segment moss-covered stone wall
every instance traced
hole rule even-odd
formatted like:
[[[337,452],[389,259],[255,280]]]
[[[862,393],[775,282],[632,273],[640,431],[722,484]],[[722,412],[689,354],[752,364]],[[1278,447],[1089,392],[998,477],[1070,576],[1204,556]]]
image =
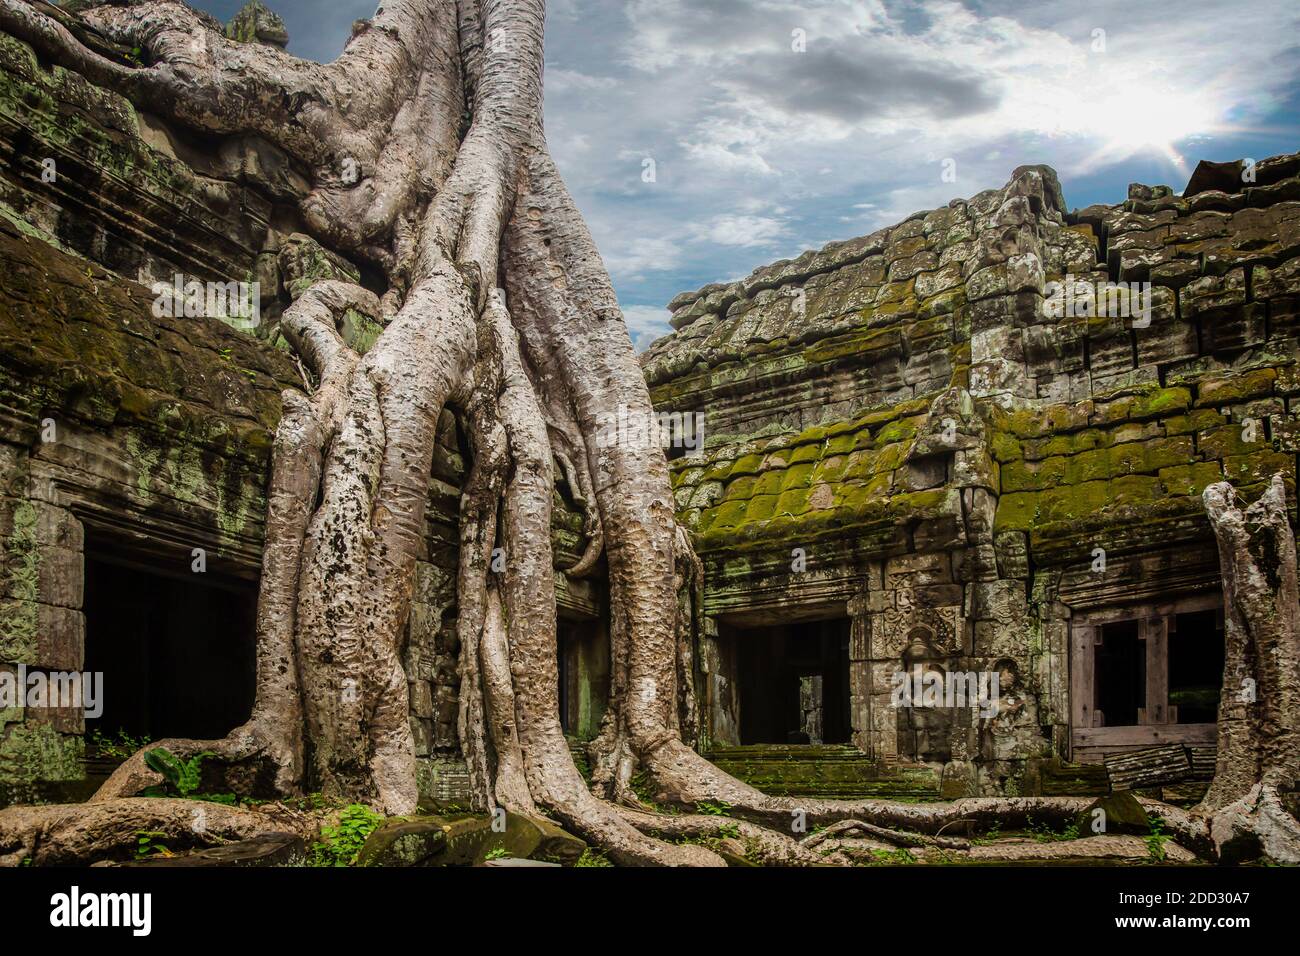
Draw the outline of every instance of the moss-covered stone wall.
[[[744,280],[678,296],[672,303],[674,333],[653,345],[642,359],[657,409],[704,415],[705,451],[671,463],[677,507],[707,566],[706,609],[715,621],[702,654],[705,714],[719,744],[736,744],[728,656],[710,645],[734,623],[748,625],[812,616],[850,616],[854,740],[874,757],[937,762],[947,791],[1014,792],[1037,763],[1070,755],[1070,617],[1096,608],[1133,609],[1219,592],[1214,547],[1199,496],[1208,483],[1229,479],[1249,498],[1279,472],[1294,496],[1300,411],[1296,306],[1300,299],[1300,154],[1254,164],[1202,165],[1181,197],[1166,187],[1133,186],[1125,203],[1070,211],[1051,168],[1021,167],[1007,184],[866,236],[758,269]],[[954,715],[939,744],[905,740],[888,682],[924,645],[928,664],[950,671],[999,669],[1015,688],[1003,713],[993,721]]]

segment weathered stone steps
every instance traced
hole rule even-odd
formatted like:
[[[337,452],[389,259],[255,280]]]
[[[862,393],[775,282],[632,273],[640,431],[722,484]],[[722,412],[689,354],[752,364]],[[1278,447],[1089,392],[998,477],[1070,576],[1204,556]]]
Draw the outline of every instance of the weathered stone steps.
[[[940,800],[939,780],[933,772],[923,767],[898,767],[879,764],[854,747],[822,745],[750,745],[716,748],[705,756],[721,769],[765,793],[776,796],[803,796],[841,799],[858,798],[909,800]]]

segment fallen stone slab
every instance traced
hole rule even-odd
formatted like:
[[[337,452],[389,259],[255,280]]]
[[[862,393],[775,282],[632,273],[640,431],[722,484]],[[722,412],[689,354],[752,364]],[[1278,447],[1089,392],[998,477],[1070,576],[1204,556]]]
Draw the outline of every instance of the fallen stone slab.
[[[513,859],[532,859],[565,866],[575,864],[586,848],[586,843],[547,820],[506,813],[498,828],[493,827],[493,816],[463,813],[402,818],[387,821],[372,833],[358,855],[357,866],[421,867],[426,866],[474,866],[488,862],[488,854],[503,850]]]
[[[121,864],[128,867],[175,867],[184,868],[207,867],[261,867],[302,865],[306,858],[305,842],[301,837],[291,834],[272,833],[231,844],[181,853],[170,856],[156,855]]]
[[[1147,835],[1151,828],[1150,818],[1135,795],[1128,791],[1118,791],[1098,799],[1078,816],[1077,821],[1080,834],[1107,835],[1124,834]]]

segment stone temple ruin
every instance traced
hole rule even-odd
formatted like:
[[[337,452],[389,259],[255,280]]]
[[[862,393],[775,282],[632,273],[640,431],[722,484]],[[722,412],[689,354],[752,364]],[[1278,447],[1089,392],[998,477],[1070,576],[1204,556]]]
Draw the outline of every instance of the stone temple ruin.
[[[1248,164],[1202,164],[1180,197],[1165,187],[1132,186],[1124,203],[1069,211],[1052,169],[1026,165],[999,188],[672,301],[674,331],[643,356],[656,408],[704,416],[708,440],[700,451],[670,448],[676,503],[706,568],[705,624],[695,656],[700,751],[770,792],[934,798],[971,794],[1104,792],[1127,752],[1166,747],[1157,784],[1168,799],[1195,795],[1211,769],[1223,660],[1219,559],[1199,493],[1226,477],[1248,498],[1280,471],[1294,500],[1300,435],[1300,153]],[[270,450],[283,388],[304,388],[303,372],[277,344],[277,316],[316,277],[366,275],[308,238],[294,208],[301,177],[292,159],[256,137],[200,141],[0,36],[0,673],[102,672],[103,715],[88,722],[81,707],[0,706],[0,802],[82,798],[112,765],[106,738],[217,737],[246,718],[253,697],[253,630]],[[455,532],[466,453],[456,417],[445,413],[405,659],[423,793],[432,800],[456,801],[466,786],[456,735]],[[561,578],[561,717],[577,751],[599,728],[610,668],[601,582]],[[569,567],[584,550],[583,521],[561,481],[554,532],[559,563]],[[283,46],[283,23],[232,22],[232,37]],[[362,350],[380,330],[354,316],[345,335]],[[212,290],[242,285],[238,303],[211,308]]]

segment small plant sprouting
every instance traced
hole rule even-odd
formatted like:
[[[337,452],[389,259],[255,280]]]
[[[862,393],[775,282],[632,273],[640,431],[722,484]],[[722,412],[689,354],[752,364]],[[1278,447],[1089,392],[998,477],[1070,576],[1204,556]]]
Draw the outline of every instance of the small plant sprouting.
[[[511,857],[510,851],[503,847],[496,847],[489,851],[484,858],[486,860],[494,860]]]
[[[240,798],[234,793],[199,794],[202,762],[207,758],[215,755],[210,752],[202,752],[187,760],[180,759],[165,748],[160,747],[149,750],[144,757],[145,766],[164,777],[164,786],[147,788],[143,795],[152,797],[177,796],[186,799],[236,806],[240,804]]]
[[[124,730],[119,728],[115,735],[107,735],[97,728],[91,732],[89,742],[99,756],[112,759],[119,758],[124,759],[141,750],[151,742],[147,738],[134,738]]]
[[[149,750],[144,757],[144,762],[148,768],[164,777],[167,785],[182,797],[189,797],[198,791],[201,775],[201,766],[204,759],[216,755],[210,752],[202,752],[187,760],[180,759],[165,748],[160,747]]]
[[[326,826],[321,828],[321,840],[313,844],[309,865],[321,867],[346,867],[352,865],[369,836],[384,820],[384,816],[361,804],[353,804],[344,808],[340,813],[338,826]]]
[[[1164,820],[1158,815],[1152,817],[1150,821],[1150,832],[1144,839],[1151,857],[1158,862],[1164,862],[1168,856],[1164,846],[1172,837],[1164,832]]]
[[[612,867],[613,865],[603,853],[597,850],[587,847],[583,852],[579,860],[575,863],[575,867]]]
[[[136,850],[137,858],[142,859],[153,856],[159,856],[170,857],[174,855],[165,844],[159,840],[167,835],[158,831],[139,831],[137,835],[138,839]]]
[[[719,816],[729,816],[732,805],[725,801],[712,802],[706,801],[696,803],[696,809],[698,813],[706,815]]]
[[[1027,828],[1035,840],[1041,843],[1074,840],[1079,838],[1080,834],[1077,822],[1072,822],[1060,831],[1056,831],[1047,823],[1036,823],[1030,818],[1027,822]]]

